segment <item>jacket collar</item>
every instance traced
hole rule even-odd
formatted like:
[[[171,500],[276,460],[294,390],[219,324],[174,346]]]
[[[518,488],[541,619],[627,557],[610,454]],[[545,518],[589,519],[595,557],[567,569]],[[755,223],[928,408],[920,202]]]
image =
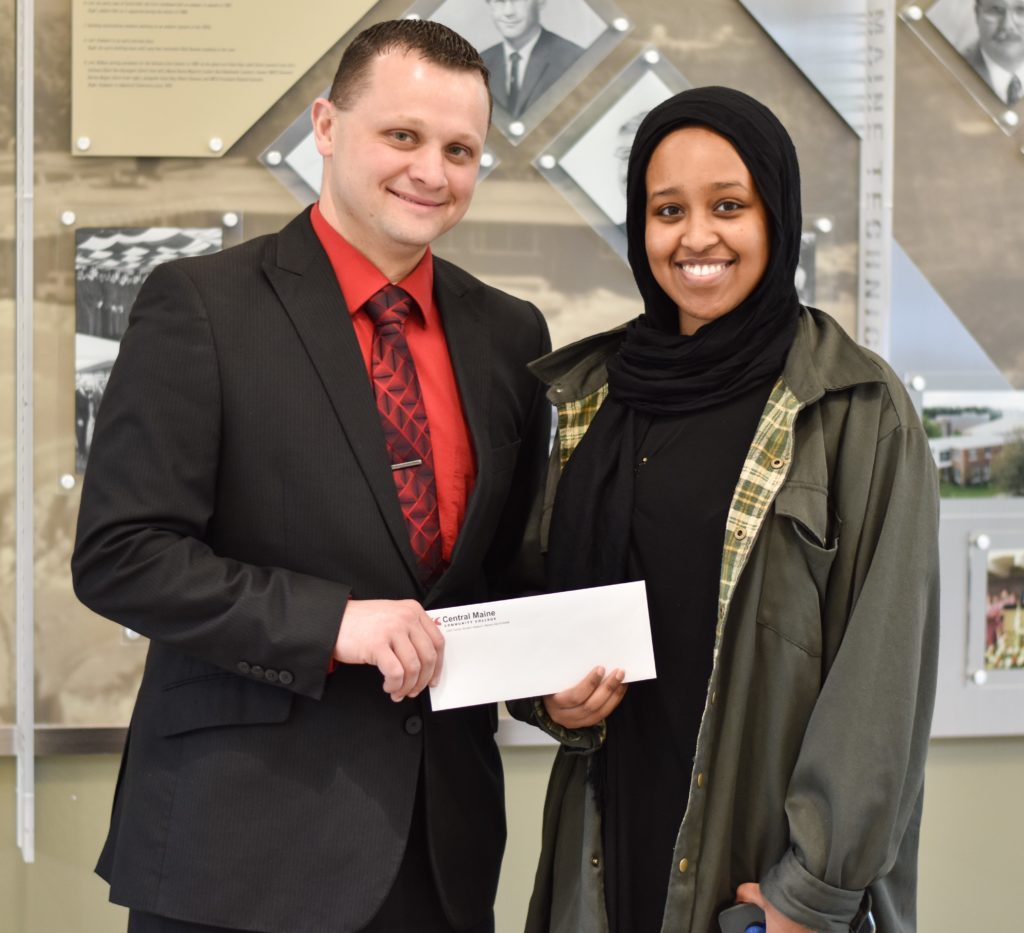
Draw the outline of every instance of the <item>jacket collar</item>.
[[[795,337],[783,368],[782,378],[803,407],[820,399],[826,392],[837,391],[861,384],[886,381],[883,372],[874,354],[859,345],[828,315],[817,309],[804,307]]]
[[[817,309],[805,307],[783,369],[783,378],[803,407],[819,399],[826,392],[839,390],[860,384],[884,381],[883,371],[873,353],[856,344],[831,317]],[[607,382],[607,361],[618,349],[624,339],[626,324],[616,328],[590,336],[555,351],[532,362],[529,367],[531,372],[550,388],[548,398],[556,404],[578,400],[591,394]]]

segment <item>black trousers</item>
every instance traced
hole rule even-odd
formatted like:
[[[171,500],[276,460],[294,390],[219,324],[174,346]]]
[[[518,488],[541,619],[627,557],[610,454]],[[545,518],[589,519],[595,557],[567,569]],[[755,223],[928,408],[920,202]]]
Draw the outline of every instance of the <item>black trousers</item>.
[[[428,855],[421,779],[405,854],[394,884],[377,915],[360,933],[494,933],[495,928],[493,916],[468,930],[456,930],[446,918],[437,891]],[[228,928],[189,923],[130,909],[127,933],[240,933]]]

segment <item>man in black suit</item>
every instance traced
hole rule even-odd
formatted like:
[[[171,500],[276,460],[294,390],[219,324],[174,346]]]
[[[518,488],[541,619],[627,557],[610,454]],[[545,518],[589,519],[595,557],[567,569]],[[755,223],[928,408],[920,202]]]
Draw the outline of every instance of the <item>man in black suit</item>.
[[[269,933],[489,931],[505,834],[496,709],[487,706],[433,713],[425,689],[441,671],[444,637],[423,608],[466,604],[494,596],[520,543],[527,506],[546,453],[550,410],[524,366],[550,346],[541,313],[430,254],[429,243],[462,219],[471,197],[489,120],[488,76],[477,52],[451,30],[432,22],[407,20],[378,24],[358,36],[344,54],[330,95],[313,106],[314,132],[325,165],[320,201],[277,233],[215,255],[169,263],[155,269],[138,297],[102,406],[84,487],[73,566],[76,593],[90,608],[151,638],[98,872],[111,884],[111,900],[129,907],[130,932],[233,930]],[[414,456],[403,454],[393,420],[401,407],[420,434]]]
[[[977,41],[960,50],[963,57],[989,85],[1003,103],[1014,107],[1024,96],[1024,2],[1020,0],[976,0],[974,7],[979,36]]]
[[[491,74],[491,89],[495,102],[514,118],[518,118],[584,53],[582,47],[543,28],[540,22],[540,12],[545,0],[486,0],[497,28],[504,40],[481,52],[484,62]]]

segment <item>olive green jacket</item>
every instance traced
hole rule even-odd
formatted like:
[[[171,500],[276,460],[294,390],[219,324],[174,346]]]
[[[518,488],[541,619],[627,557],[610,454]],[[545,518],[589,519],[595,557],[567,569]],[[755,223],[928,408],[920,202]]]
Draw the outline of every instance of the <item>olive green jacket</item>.
[[[916,929],[916,861],[925,760],[936,680],[938,623],[937,476],[922,426],[898,378],[882,360],[858,346],[824,313],[807,308],[782,373],[769,398],[741,473],[727,519],[713,666],[691,774],[687,806],[674,851],[663,933],[718,933],[717,913],[732,902],[737,884],[756,880],[772,903],[797,922],[822,933],[846,932],[868,889],[880,933],[907,933]],[[603,741],[604,726],[570,733],[547,720],[539,701],[522,701],[509,707],[561,740],[545,802],[543,847],[527,924],[528,933],[601,933],[605,930],[599,814],[585,778],[587,755]],[[559,410],[559,452],[551,476],[566,462],[606,394],[604,363],[622,341],[620,329],[588,339],[533,363]]]

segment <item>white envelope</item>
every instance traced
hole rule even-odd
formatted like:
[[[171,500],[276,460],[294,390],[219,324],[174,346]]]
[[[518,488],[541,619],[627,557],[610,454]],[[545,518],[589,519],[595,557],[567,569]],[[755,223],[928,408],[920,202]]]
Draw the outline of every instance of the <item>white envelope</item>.
[[[432,709],[439,710],[554,693],[572,687],[596,666],[624,669],[626,682],[656,678],[645,585],[642,581],[427,611],[441,625],[445,638],[444,664],[438,685],[430,689]]]

